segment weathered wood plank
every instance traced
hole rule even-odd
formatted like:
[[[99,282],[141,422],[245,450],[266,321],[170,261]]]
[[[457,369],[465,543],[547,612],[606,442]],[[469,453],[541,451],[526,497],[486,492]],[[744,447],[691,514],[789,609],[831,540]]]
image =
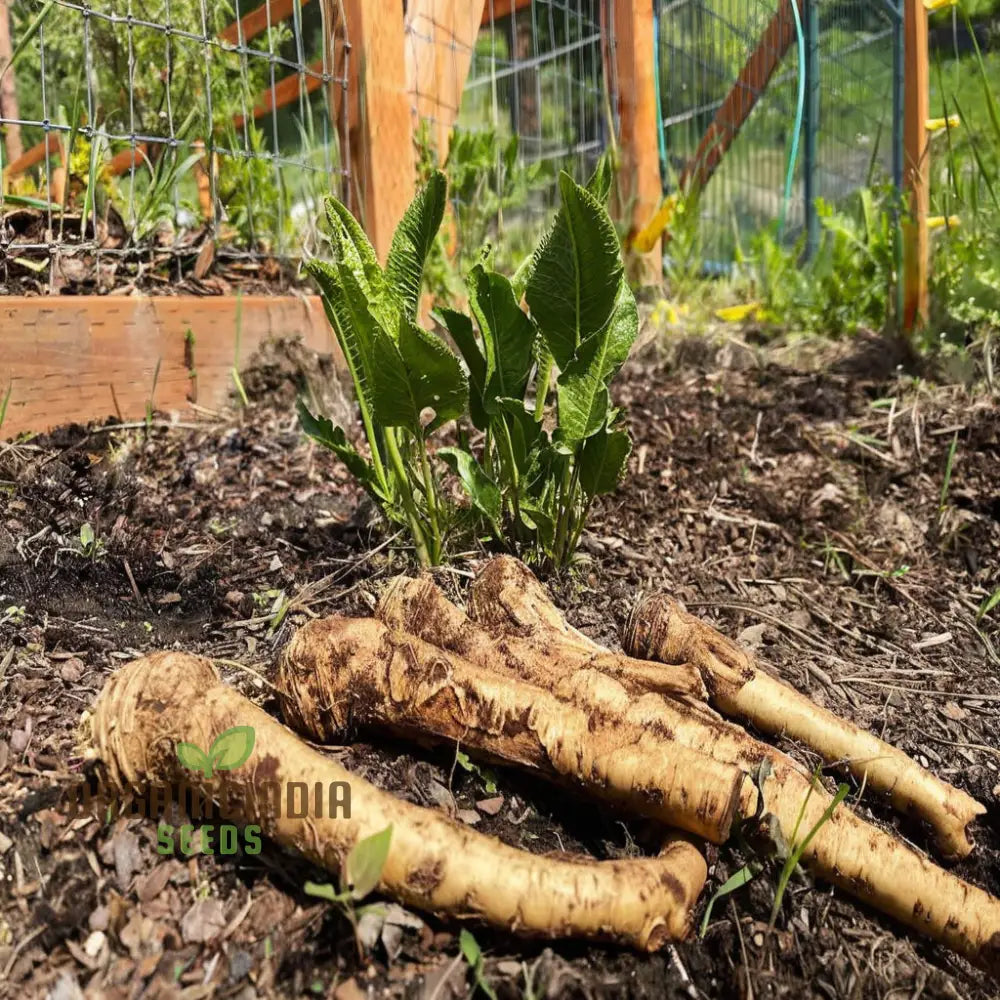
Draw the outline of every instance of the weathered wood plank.
[[[318,298],[285,296],[207,297],[117,297],[113,296],[21,297],[0,297],[0,398],[11,386],[11,396],[2,433],[4,438],[31,431],[43,431],[68,422],[84,422],[119,415],[126,420],[143,418],[152,389],[156,366],[160,363],[153,404],[157,411],[184,412],[191,401],[210,408],[223,404],[233,388],[232,365],[246,366],[257,349],[268,340],[300,336],[308,348],[341,357]]]

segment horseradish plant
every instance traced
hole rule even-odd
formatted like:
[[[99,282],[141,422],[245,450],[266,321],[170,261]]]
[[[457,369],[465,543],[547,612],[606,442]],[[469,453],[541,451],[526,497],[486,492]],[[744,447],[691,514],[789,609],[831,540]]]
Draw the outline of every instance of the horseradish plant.
[[[371,458],[366,460],[348,440],[344,430],[322,416],[313,416],[301,401],[298,409],[305,434],[339,456],[389,520],[407,526],[422,566],[441,562],[446,512],[426,444],[430,435],[445,422],[462,418],[468,404],[468,383],[459,361],[440,337],[423,329],[416,321],[425,262],[443,217],[446,185],[444,174],[436,172],[410,205],[395,232],[384,271],[379,265],[371,244],[350,211],[335,198],[327,198],[327,213],[334,255],[333,263],[313,259],[305,266],[318,284],[326,312],[350,371]],[[423,419],[427,409],[433,410],[433,419]]]
[[[344,431],[299,405],[305,433],[338,454],[391,520],[407,525],[422,563],[440,561],[447,526],[454,523],[439,487],[427,445],[429,436],[449,420],[458,422],[458,445],[437,448],[436,455],[458,475],[480,529],[503,548],[556,568],[565,567],[576,548],[595,496],[613,491],[625,469],[631,442],[609,400],[608,385],[627,357],[638,330],[637,308],[625,276],[617,234],[604,206],[610,190],[610,168],[603,162],[585,188],[560,175],[562,205],[550,230],[511,279],[494,270],[490,248],[485,248],[466,280],[470,314],[442,307],[438,315],[461,354],[463,366],[442,339],[417,326],[416,316],[423,266],[444,212],[445,180],[437,172],[410,206],[395,236],[384,273],[378,266],[369,243],[346,209],[332,198],[327,206],[336,254],[335,263],[309,262],[349,366],[371,455],[366,461],[348,442]]]

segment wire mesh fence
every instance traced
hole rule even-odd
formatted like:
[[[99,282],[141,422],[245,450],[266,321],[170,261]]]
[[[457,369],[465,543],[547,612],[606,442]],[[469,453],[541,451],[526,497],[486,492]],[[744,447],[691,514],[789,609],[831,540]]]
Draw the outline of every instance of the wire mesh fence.
[[[418,153],[425,163],[446,158],[453,204],[455,254],[469,261],[485,240],[495,240],[504,263],[519,260],[546,226],[558,197],[558,171],[566,170],[579,180],[589,174],[611,139],[614,81],[605,75],[605,46],[610,42],[611,0],[535,0],[527,5],[489,0],[463,5],[464,23],[458,24],[407,17],[407,58],[424,46],[433,46],[433,55],[424,54],[423,64],[438,66],[433,97],[417,81],[410,98],[417,119]]]
[[[704,188],[700,201],[700,250],[707,263],[724,269],[755,232],[783,218],[785,239],[795,240],[807,229],[816,235],[817,198],[836,204],[861,187],[893,176],[902,121],[894,102],[895,69],[901,70],[900,11],[892,0],[803,0],[798,29],[789,0],[657,0],[656,20],[662,126],[661,156],[668,183],[675,186],[691,171],[707,129],[749,60],[754,59],[755,72],[745,75],[736,104],[752,109]],[[758,71],[764,66],[771,68],[768,77]],[[801,125],[797,126],[802,86]]]
[[[296,257],[307,240],[323,194],[346,181],[346,166],[338,148],[336,122],[346,111],[347,63],[346,24],[328,0],[268,0],[261,7],[250,0],[23,0],[9,7],[13,63],[0,114],[5,159],[4,188],[0,198],[2,281],[15,287],[34,284],[41,290],[98,290],[199,280],[212,260],[229,263],[216,291],[230,279],[279,278],[281,260]]]

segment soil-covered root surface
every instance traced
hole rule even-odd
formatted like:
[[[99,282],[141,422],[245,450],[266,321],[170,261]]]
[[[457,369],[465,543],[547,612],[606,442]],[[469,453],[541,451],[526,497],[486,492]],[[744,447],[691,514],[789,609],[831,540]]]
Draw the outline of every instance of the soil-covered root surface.
[[[392,904],[361,922],[360,943],[344,914],[304,893],[305,881],[329,881],[324,873],[266,840],[260,854],[160,854],[155,824],[140,817],[69,815],[62,798],[84,769],[76,747],[80,719],[115,668],[152,650],[177,649],[212,657],[223,678],[272,714],[279,712],[271,685],[276,654],[301,623],[325,614],[370,615],[383,581],[413,567],[330,456],[301,441],[292,406],[298,379],[288,366],[269,362],[247,381],[251,406],[138,431],[76,427],[0,450],[0,995],[14,997],[446,997],[471,995],[476,977],[459,952],[459,927]],[[1000,583],[1000,405],[988,397],[896,379],[874,379],[835,364],[814,372],[736,351],[737,368],[712,358],[632,363],[618,388],[636,439],[627,481],[596,513],[574,574],[548,583],[571,624],[614,648],[638,593],[665,590],[776,668],[782,678],[828,708],[868,728],[988,806],[975,828],[976,850],[953,871],[1000,895],[1000,610],[978,614]],[[500,997],[996,997],[998,986],[954,956],[800,874],[791,879],[775,927],[767,927],[781,863],[772,861],[748,886],[715,902],[704,937],[651,955],[577,942],[537,943],[473,925],[487,983]],[[476,829],[535,853],[566,851],[611,859],[656,852],[658,831],[515,772],[477,765],[463,753],[393,742],[360,730],[330,754],[350,770],[408,801],[441,809]],[[923,850],[934,852],[931,831],[895,815],[878,795],[827,767],[823,781],[849,780],[854,810]],[[749,846],[711,850],[710,875],[697,920],[712,892],[750,859]],[[473,559],[437,577],[451,598],[462,603]],[[821,762],[789,740],[776,742],[812,769]]]

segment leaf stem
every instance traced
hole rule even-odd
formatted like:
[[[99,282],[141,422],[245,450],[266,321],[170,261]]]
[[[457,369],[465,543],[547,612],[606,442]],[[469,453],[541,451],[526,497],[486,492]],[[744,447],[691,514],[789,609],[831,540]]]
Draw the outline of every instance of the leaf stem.
[[[541,423],[544,415],[544,409],[550,386],[552,370],[554,362],[552,355],[546,349],[539,365],[536,386],[536,396],[534,412],[535,423]]]
[[[441,535],[438,516],[438,507],[436,489],[430,465],[425,441],[422,435],[418,435],[417,440],[422,472],[431,533],[431,557],[434,564],[440,562],[441,548]]]
[[[412,493],[409,477],[400,453],[393,428],[386,428],[385,435],[387,451],[399,484],[399,491],[405,509],[409,518],[418,558],[422,567],[429,567],[432,563],[427,546],[425,531],[421,524]]]

